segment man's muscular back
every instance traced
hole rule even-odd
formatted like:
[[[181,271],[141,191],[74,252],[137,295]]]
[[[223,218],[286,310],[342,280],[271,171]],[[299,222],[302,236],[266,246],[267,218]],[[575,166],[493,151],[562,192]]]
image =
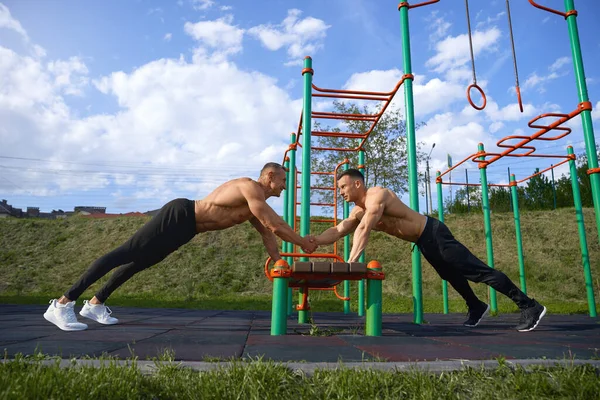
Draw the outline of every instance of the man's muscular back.
[[[383,214],[374,230],[378,230],[407,241],[414,242],[418,239],[422,232],[426,222],[426,218],[422,215],[410,208],[399,199],[394,192],[386,188],[376,187],[372,187],[367,190],[366,199],[365,203],[367,208],[371,203],[382,204],[384,208]],[[365,212],[364,208],[357,206],[353,210],[357,219],[361,220]]]
[[[197,233],[208,231],[225,229],[249,220],[253,216],[249,208],[248,203],[242,191],[244,186],[254,186],[259,189],[258,183],[249,178],[239,178],[226,182],[218,187],[206,197],[201,200],[196,200],[195,205],[195,211]]]

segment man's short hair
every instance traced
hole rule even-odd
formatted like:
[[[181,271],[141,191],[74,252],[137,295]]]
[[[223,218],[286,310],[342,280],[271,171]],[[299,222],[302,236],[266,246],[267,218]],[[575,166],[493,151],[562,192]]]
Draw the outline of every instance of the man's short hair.
[[[352,168],[347,170],[343,171],[339,174],[337,179],[339,180],[343,177],[345,176],[349,176],[353,178],[361,180],[364,185],[364,176],[358,169],[354,169]]]
[[[281,164],[273,162],[268,162],[270,163],[265,164],[260,173],[260,176],[262,176],[268,172],[269,170],[278,169],[283,170],[283,168]]]

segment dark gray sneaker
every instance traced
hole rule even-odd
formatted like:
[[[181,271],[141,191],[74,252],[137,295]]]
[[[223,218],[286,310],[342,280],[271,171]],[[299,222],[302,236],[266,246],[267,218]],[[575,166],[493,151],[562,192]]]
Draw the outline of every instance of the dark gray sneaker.
[[[523,309],[521,313],[519,324],[515,328],[520,332],[525,332],[533,330],[536,328],[542,318],[546,313],[546,308],[537,302],[538,301],[533,300],[534,304],[530,307]]]
[[[481,302],[480,305],[473,309],[469,309],[468,314],[468,319],[463,324],[464,326],[469,327],[476,327],[484,317],[488,315],[490,308],[488,304]]]

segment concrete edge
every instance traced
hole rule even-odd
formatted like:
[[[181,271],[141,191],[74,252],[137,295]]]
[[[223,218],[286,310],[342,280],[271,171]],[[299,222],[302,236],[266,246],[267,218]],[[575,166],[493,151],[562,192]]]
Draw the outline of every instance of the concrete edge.
[[[407,362],[323,362],[311,363],[272,361],[276,365],[282,365],[294,372],[310,376],[318,370],[345,370],[349,369],[385,371],[392,372],[424,372],[437,374],[445,372],[458,371],[470,368],[477,369],[494,370],[501,364],[513,369],[519,367],[526,369],[534,366],[551,367],[567,367],[589,365],[600,371],[600,360],[528,359],[515,359],[500,362],[496,360],[454,360]],[[129,366],[135,364],[143,374],[150,375],[157,371],[157,367],[172,366],[183,369],[187,368],[200,372],[205,372],[235,366],[245,366],[258,363],[270,363],[271,361],[246,361],[242,360],[236,361],[213,362],[177,361],[106,360],[49,359],[45,360],[25,360],[31,363],[40,363],[44,365],[53,366],[58,363],[61,368],[76,367],[98,367],[114,365],[121,366]],[[14,359],[1,359],[0,363],[7,363],[14,362]]]

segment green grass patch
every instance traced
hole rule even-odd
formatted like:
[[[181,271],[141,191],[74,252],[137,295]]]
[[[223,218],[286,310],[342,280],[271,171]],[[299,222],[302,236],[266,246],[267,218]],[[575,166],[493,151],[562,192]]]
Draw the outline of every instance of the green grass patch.
[[[248,222],[230,229],[200,234],[158,264],[135,275],[117,290],[109,300],[110,305],[150,307],[177,307],[207,309],[270,310],[271,283],[263,274],[264,265],[267,255],[260,236]],[[75,282],[94,260],[123,243],[149,219],[145,217],[124,217],[105,219],[73,217],[61,220],[22,219],[8,218],[0,219],[0,302],[44,304],[50,299],[59,297]],[[521,219],[528,294],[548,307],[550,313],[587,313],[587,301],[575,214],[573,209],[561,209],[553,211],[523,212]],[[412,274],[410,244],[379,232],[373,232],[366,250],[367,260],[378,259],[387,277],[383,283],[384,312],[403,313],[412,311]],[[519,275],[513,213],[495,213],[491,216],[495,266],[519,285]],[[445,220],[456,238],[483,260],[487,260],[482,213],[464,215],[448,215]],[[422,267],[422,288],[425,312],[442,312],[442,287],[440,278],[423,258]],[[589,254],[596,299],[600,299],[600,250],[593,209],[584,209]],[[312,306],[314,311],[340,311],[342,306],[332,293],[313,293]],[[449,288],[450,312],[466,312],[464,302],[453,289]],[[500,313],[517,311],[511,301],[498,294]],[[81,297],[89,299],[108,280],[108,274],[89,288]],[[471,284],[475,292],[483,300],[488,299],[488,287],[484,284]],[[327,224],[313,223],[311,233],[319,233],[328,228]],[[357,283],[352,283],[352,297],[356,299]],[[324,252],[331,251],[332,245],[318,249]],[[339,241],[339,253],[343,253],[343,241]],[[356,310],[356,300],[352,300],[352,308]]]
[[[459,371],[437,374],[414,370],[406,372],[363,369],[357,370],[345,368],[342,363],[336,370],[318,370],[311,376],[289,369],[283,364],[259,360],[232,362],[208,372],[200,372],[180,367],[174,362],[156,363],[153,374],[143,374],[134,359],[127,365],[121,365],[107,358],[101,367],[81,366],[59,367],[58,363],[47,365],[42,363],[43,356],[38,355],[30,357],[17,356],[12,360],[0,364],[0,399],[46,398],[127,399],[133,398],[172,399],[200,398],[205,399],[302,399],[306,398],[329,399],[387,399],[517,399],[597,399],[600,388],[597,369],[590,365],[577,366],[512,368],[499,359],[498,367],[492,370],[472,368]]]

